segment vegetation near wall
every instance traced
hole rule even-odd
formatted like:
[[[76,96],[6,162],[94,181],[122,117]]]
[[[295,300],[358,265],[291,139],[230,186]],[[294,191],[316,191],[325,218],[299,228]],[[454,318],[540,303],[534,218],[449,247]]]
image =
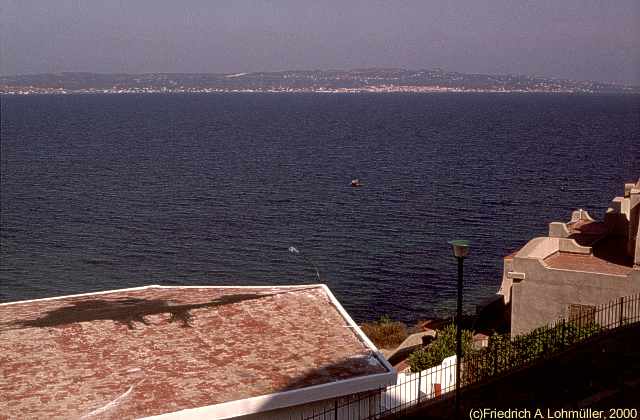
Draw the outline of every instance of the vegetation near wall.
[[[601,327],[595,323],[583,323],[563,322],[551,327],[546,326],[535,329],[527,334],[518,336],[512,339],[508,334],[495,334],[490,337],[488,348],[476,350],[472,348],[473,332],[466,330],[462,331],[462,355],[464,364],[465,380],[472,381],[482,377],[490,376],[527,363],[562,350],[600,331]],[[446,358],[456,353],[456,326],[452,324],[439,331],[435,340],[428,346],[415,351],[410,356],[408,360],[412,372],[422,371],[438,365]]]
[[[418,372],[439,365],[446,358],[456,353],[456,329],[455,325],[451,324],[438,331],[435,340],[428,346],[417,350],[410,355],[408,361],[412,372]],[[462,356],[472,351],[472,343],[473,335],[471,331],[462,330]]]
[[[515,368],[522,366],[534,361],[559,352],[601,331],[601,326],[594,322],[586,323],[563,322],[552,326],[543,326],[523,335],[512,338],[508,335],[495,334],[490,338],[488,348],[472,352],[464,360],[464,381],[470,383]]]
[[[362,330],[377,347],[382,348],[394,348],[403,342],[408,336],[407,326],[403,322],[393,321],[389,316],[383,316],[376,322],[364,323],[361,327]]]

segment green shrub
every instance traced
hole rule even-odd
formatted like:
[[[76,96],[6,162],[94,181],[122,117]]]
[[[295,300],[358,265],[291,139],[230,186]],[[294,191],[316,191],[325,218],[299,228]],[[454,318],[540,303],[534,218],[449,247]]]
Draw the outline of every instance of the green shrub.
[[[446,358],[456,353],[456,328],[453,323],[438,331],[435,340],[427,347],[416,350],[409,356],[408,361],[412,372],[418,372],[438,365]],[[473,333],[467,330],[462,330],[462,354],[463,356],[471,351],[472,347]]]
[[[365,323],[361,326],[362,330],[377,347],[382,348],[393,348],[399,345],[407,338],[408,334],[406,325],[404,323],[392,320],[389,316],[385,315],[380,318],[377,322]]]
[[[465,370],[466,381],[470,382],[518,367],[558,352],[574,344],[579,342],[600,331],[600,326],[595,323],[580,325],[570,322],[564,322],[551,327],[545,326],[534,329],[526,334],[512,338],[508,335],[495,334],[490,338],[488,348],[471,353],[466,361],[468,366]]]

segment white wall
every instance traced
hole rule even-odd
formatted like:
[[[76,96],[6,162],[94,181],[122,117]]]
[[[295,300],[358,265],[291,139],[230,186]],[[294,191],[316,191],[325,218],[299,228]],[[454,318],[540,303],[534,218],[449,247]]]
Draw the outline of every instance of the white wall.
[[[380,393],[374,392],[368,396],[364,394],[348,396],[336,399],[332,399],[240,417],[243,420],[269,420],[306,419],[315,416],[320,420],[362,420],[382,412],[401,410],[421,402],[437,397],[435,393],[435,384],[440,384],[441,394],[455,390],[456,379],[456,355],[443,359],[442,364],[417,373],[399,373],[396,385],[390,386]]]

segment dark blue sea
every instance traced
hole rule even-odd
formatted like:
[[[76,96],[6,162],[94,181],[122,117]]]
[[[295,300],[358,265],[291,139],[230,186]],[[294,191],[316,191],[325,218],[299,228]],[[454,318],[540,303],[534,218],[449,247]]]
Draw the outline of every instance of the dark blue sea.
[[[503,257],[536,236],[546,234],[548,222],[567,219],[574,208],[585,208],[601,219],[611,198],[622,193],[623,183],[640,177],[640,97],[513,94],[367,94],[345,95],[309,94],[165,95],[43,96],[1,97],[0,302],[151,284],[182,285],[249,285],[317,283],[312,263],[355,320],[361,321],[385,315],[409,321],[423,317],[451,315],[456,301],[456,265],[446,240],[463,237],[473,243],[465,267],[465,298],[467,309],[499,289]],[[353,177],[362,180],[361,189],[349,186]],[[299,248],[300,256],[287,252],[290,245]]]

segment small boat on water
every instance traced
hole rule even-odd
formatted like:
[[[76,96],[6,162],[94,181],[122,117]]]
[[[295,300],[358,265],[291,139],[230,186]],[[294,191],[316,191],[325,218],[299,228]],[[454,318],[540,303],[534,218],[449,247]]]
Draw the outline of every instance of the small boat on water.
[[[361,187],[362,185],[359,179],[353,179],[351,182],[351,186],[354,187]]]

